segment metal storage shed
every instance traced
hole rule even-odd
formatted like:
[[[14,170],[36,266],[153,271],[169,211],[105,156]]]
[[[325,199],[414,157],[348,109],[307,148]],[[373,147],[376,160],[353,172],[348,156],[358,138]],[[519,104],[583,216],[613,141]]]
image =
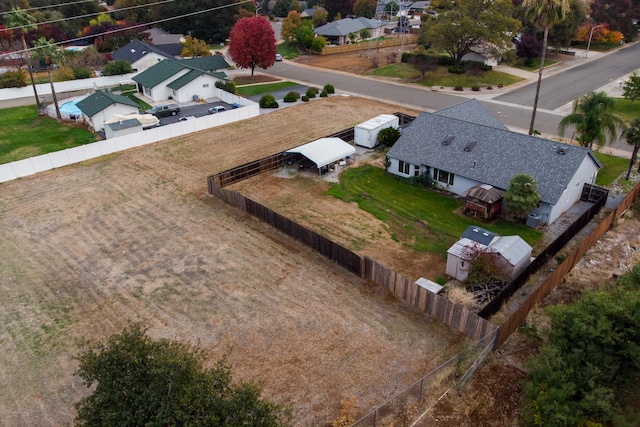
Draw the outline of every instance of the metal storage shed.
[[[330,165],[353,155],[356,151],[355,147],[351,145],[339,138],[322,138],[286,151],[285,153],[295,153],[300,154],[315,163],[319,170],[324,167]]]

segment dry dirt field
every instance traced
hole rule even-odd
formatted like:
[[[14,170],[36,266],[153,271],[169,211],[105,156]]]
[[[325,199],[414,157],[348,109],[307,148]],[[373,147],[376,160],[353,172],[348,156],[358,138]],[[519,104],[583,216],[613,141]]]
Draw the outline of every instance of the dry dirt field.
[[[397,107],[362,99],[337,96],[275,111],[251,120],[136,149],[0,185],[0,321],[0,425],[25,426],[70,425],[74,415],[73,404],[88,391],[74,374],[82,339],[104,339],[133,319],[147,323],[153,336],[198,342],[209,352],[212,362],[228,351],[236,379],[262,381],[266,398],[292,403],[295,426],[325,425],[338,415],[340,400],[355,395],[360,413],[370,410],[463,348],[468,341],[396,302],[393,298],[254,219],[207,196],[205,176],[354,125],[380,113],[399,111]]]

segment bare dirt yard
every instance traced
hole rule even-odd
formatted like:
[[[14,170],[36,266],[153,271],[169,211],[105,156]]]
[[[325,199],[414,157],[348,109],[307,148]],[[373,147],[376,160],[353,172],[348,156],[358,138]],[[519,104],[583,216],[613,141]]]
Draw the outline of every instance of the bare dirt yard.
[[[357,124],[377,114],[399,111],[398,107],[357,98],[335,96],[290,107],[249,120],[21,179],[0,185],[0,322],[0,425],[23,426],[71,425],[74,414],[73,403],[90,391],[74,375],[77,355],[86,339],[104,339],[132,320],[147,323],[152,336],[198,342],[209,352],[212,363],[228,351],[236,379],[262,382],[265,397],[292,405],[295,426],[324,425],[338,416],[341,400],[355,395],[359,414],[370,410],[469,344],[467,340],[395,301],[392,297],[256,220],[206,195],[207,175],[286,149]]]

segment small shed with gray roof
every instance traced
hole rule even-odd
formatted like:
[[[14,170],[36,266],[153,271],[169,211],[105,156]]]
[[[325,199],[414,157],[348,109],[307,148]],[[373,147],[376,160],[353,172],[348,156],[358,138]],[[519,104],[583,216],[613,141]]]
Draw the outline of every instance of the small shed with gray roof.
[[[128,115],[140,112],[138,104],[126,97],[114,94],[110,92],[98,90],[77,103],[76,106],[82,111],[85,122],[95,131],[102,131],[106,120],[114,114]]]
[[[501,191],[507,191],[511,178],[522,173],[530,174],[537,181],[540,204],[530,212],[540,216],[542,224],[551,224],[579,200],[584,184],[594,183],[601,165],[590,149],[510,131],[476,100],[472,99],[452,107],[433,113],[422,112],[404,131],[387,155],[389,161],[388,172],[407,178],[421,174],[428,174],[439,187],[463,198],[471,188],[480,184],[487,184]]]

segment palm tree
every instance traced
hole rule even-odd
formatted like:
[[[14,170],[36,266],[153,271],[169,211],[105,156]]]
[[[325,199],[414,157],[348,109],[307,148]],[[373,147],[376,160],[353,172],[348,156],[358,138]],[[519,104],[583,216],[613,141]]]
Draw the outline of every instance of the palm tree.
[[[613,112],[614,104],[614,100],[608,96],[606,92],[603,91],[599,92],[590,92],[583,96],[575,100],[573,104],[572,113],[564,117],[559,123],[558,128],[560,136],[564,136],[564,132],[569,125],[575,125],[577,135],[576,140],[584,147],[592,148],[594,141],[599,147],[604,146],[607,141],[607,133],[611,144],[616,139],[618,128],[624,130],[626,127],[624,120]]]
[[[636,117],[630,124],[622,133],[621,137],[626,139],[627,143],[633,146],[633,150],[628,170],[626,177],[626,180],[629,180],[631,170],[637,158],[637,154],[640,147],[640,117]],[[639,167],[639,173],[640,171],[640,165]]]
[[[27,57],[27,66],[36,101],[36,104],[39,111],[42,109],[36,88],[28,52],[28,47],[24,36],[25,32],[36,27],[35,18],[20,8],[12,8],[12,11],[4,16],[5,22],[9,28],[20,28],[21,32],[20,33],[21,39],[23,46],[24,53]]]
[[[531,119],[529,131],[529,135],[533,135],[534,131],[535,116],[536,114],[547,47],[548,35],[550,29],[553,25],[564,21],[566,16],[570,9],[570,4],[569,0],[524,0],[523,5],[525,9],[525,16],[537,27],[543,30],[543,42],[541,59]]]
[[[58,47],[53,39],[48,40],[44,36],[33,42],[34,47],[34,51],[32,55],[36,60],[43,61],[47,70],[56,112],[58,120],[62,119],[58,104],[57,96],[54,88],[52,72],[52,65],[62,63],[64,59],[64,54]]]

